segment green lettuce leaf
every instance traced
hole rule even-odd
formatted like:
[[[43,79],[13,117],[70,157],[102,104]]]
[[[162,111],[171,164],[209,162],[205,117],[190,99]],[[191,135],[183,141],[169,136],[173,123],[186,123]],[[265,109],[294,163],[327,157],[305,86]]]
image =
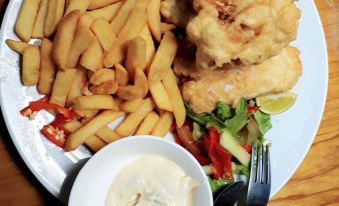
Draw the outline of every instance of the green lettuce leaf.
[[[266,114],[258,110],[257,111],[253,113],[253,117],[255,120],[258,126],[259,131],[262,137],[266,134],[266,132],[272,128],[271,119],[269,114]]]

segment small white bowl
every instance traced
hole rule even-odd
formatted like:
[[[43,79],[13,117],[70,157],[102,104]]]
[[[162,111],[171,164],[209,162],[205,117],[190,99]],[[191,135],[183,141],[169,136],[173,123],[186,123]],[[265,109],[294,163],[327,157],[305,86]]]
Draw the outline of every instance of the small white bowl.
[[[69,201],[69,206],[104,206],[106,201],[107,194],[112,183],[115,177],[123,167],[145,154],[154,154],[162,156],[173,161],[181,167],[192,177],[201,183],[200,185],[195,191],[194,206],[213,206],[213,199],[208,180],[202,168],[193,156],[187,151],[177,144],[158,137],[142,135],[140,136],[129,137],[112,143],[101,150],[90,159],[81,170],[76,179],[72,189]]]

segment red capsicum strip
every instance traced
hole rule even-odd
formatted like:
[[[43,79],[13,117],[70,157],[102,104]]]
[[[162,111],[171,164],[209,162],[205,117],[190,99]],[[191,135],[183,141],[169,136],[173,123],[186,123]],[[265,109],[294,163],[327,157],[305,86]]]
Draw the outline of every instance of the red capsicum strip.
[[[221,147],[219,141],[220,139],[218,131],[214,128],[210,128],[208,132],[208,135],[205,135],[202,141],[204,145],[204,148],[208,148],[208,154],[211,160],[212,160],[213,168],[213,176],[215,179],[224,178],[232,178],[231,154]]]
[[[240,145],[249,153],[251,153],[251,146],[247,145]]]
[[[51,103],[48,102],[49,98],[46,96],[34,102],[30,102],[29,106],[26,107],[19,112],[24,116],[29,117],[35,112],[37,112],[41,110],[52,110],[58,113],[59,114],[57,118],[51,123],[47,125],[46,125],[41,129],[41,133],[48,139],[56,145],[62,148],[63,148],[65,144],[65,140],[67,135],[67,131],[65,129],[63,125],[68,121],[77,117],[77,115],[73,110],[69,110],[65,108],[55,104]]]

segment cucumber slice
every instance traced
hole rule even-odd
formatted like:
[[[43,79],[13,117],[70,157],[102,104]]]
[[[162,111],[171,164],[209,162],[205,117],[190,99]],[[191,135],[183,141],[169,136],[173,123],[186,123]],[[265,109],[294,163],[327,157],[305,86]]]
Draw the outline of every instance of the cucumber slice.
[[[235,138],[230,134],[227,131],[223,131],[221,134],[220,143],[222,147],[223,147],[231,153],[234,157],[238,159],[241,164],[247,167],[248,165],[249,167],[250,158],[250,154],[238,144]]]

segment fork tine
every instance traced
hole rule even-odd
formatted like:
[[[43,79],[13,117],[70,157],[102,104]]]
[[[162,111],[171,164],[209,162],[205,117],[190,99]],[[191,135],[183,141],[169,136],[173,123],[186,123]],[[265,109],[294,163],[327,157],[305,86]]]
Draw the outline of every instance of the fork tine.
[[[266,145],[266,150],[265,154],[266,158],[266,162],[267,176],[267,182],[265,183],[270,184],[271,182],[271,169],[270,158],[269,145]]]
[[[267,147],[263,145],[262,146],[262,162],[263,166],[262,171],[262,178],[261,182],[264,184],[268,183],[267,182],[268,174],[268,167],[267,163],[268,163],[267,159],[268,161],[267,156]]]
[[[250,177],[249,181],[251,182],[255,182],[256,174],[256,165],[255,167],[256,162],[257,152],[257,148],[253,145],[252,144],[251,160],[251,164]]]
[[[257,151],[257,165],[256,172],[257,170],[256,175],[256,182],[262,183],[262,179],[263,167],[263,160],[262,149],[263,151],[262,145],[259,145]]]

